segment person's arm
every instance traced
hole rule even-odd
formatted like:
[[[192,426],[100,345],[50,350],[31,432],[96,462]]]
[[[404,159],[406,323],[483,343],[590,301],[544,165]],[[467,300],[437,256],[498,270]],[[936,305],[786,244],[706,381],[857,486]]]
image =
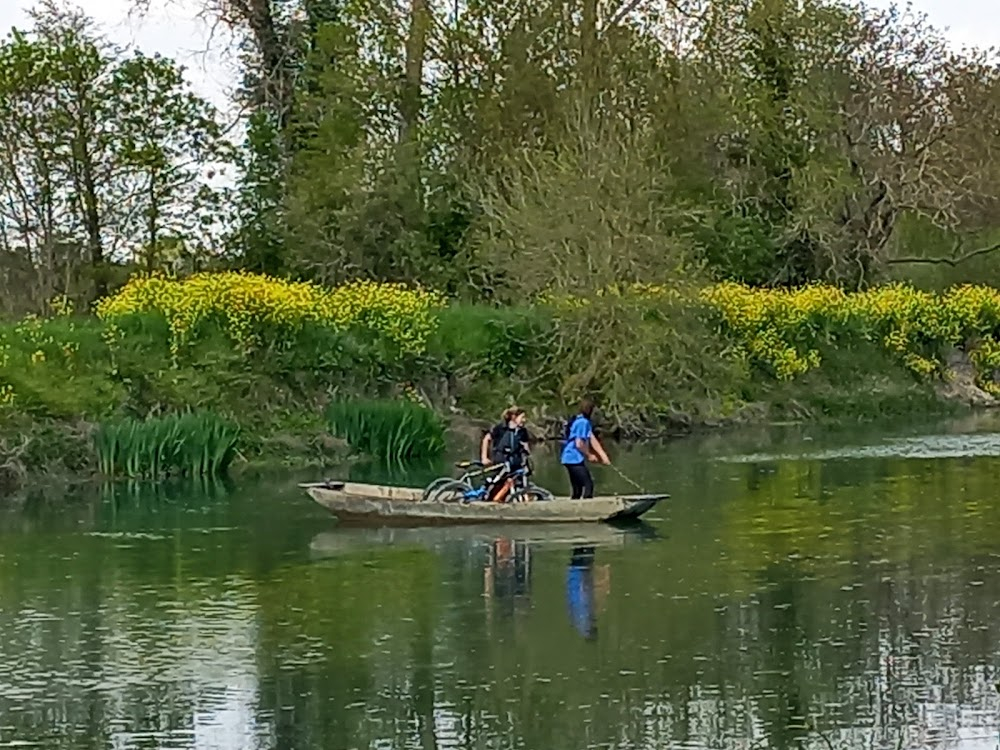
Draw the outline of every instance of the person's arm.
[[[480,459],[484,465],[489,465],[491,462],[489,456],[490,447],[492,442],[491,433],[487,432],[484,436],[481,442],[480,453],[481,458]]]
[[[592,432],[589,439],[590,444],[599,460],[606,465],[610,465],[611,461],[597,437]]]

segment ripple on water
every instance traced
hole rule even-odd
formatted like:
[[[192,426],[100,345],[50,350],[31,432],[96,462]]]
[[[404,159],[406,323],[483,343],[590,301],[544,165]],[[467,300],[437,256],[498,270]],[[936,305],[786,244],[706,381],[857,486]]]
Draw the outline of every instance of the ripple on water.
[[[782,460],[886,459],[891,458],[922,459],[952,459],[976,457],[1000,457],[1000,433],[987,433],[952,435],[936,435],[908,438],[890,438],[874,444],[850,446],[813,451],[778,453],[760,453],[717,456],[713,460],[724,463],[763,463]]]

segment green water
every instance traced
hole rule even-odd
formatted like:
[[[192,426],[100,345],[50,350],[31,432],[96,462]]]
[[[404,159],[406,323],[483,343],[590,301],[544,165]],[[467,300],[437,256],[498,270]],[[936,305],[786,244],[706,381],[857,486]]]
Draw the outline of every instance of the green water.
[[[71,498],[31,497],[0,511],[0,747],[83,748],[278,748],[288,750],[359,748],[686,748],[936,748],[991,750],[999,746],[996,682],[1000,677],[1000,424],[989,420],[883,431],[808,432],[793,428],[714,436],[613,453],[626,473],[651,491],[670,491],[674,497],[634,532],[501,530],[343,531],[289,482],[217,488],[95,491]],[[550,455],[541,457],[538,480],[558,491],[566,481]],[[621,478],[602,470],[597,479],[603,489],[628,489]]]

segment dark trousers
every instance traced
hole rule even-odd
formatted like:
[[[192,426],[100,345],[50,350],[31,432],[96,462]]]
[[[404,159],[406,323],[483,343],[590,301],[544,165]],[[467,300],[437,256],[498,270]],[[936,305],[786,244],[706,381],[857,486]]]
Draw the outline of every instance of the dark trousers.
[[[571,499],[589,498],[593,498],[594,485],[592,476],[586,463],[581,463],[577,464],[565,464],[568,473],[572,489]]]

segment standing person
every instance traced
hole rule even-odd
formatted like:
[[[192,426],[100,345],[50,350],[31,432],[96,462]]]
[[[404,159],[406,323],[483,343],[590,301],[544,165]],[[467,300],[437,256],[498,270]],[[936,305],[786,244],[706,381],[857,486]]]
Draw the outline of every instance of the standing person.
[[[593,497],[594,487],[593,479],[587,464],[588,460],[599,461],[607,466],[611,463],[602,445],[594,434],[591,419],[595,405],[591,399],[583,399],[580,404],[579,413],[572,419],[568,421],[564,433],[564,443],[560,461],[567,469],[572,489],[571,499],[589,498]]]
[[[502,413],[500,422],[490,429],[481,442],[480,459],[484,465],[509,462],[512,469],[521,468],[526,454],[530,451],[529,442],[530,438],[526,428],[526,411],[518,406],[511,406]]]
[[[506,465],[489,479],[486,499],[494,502],[503,502],[514,487],[516,480],[514,473],[525,467],[529,446],[530,437],[525,426],[526,420],[525,410],[512,405],[501,416],[501,421],[486,434],[481,443],[481,460],[484,465],[501,464]]]

